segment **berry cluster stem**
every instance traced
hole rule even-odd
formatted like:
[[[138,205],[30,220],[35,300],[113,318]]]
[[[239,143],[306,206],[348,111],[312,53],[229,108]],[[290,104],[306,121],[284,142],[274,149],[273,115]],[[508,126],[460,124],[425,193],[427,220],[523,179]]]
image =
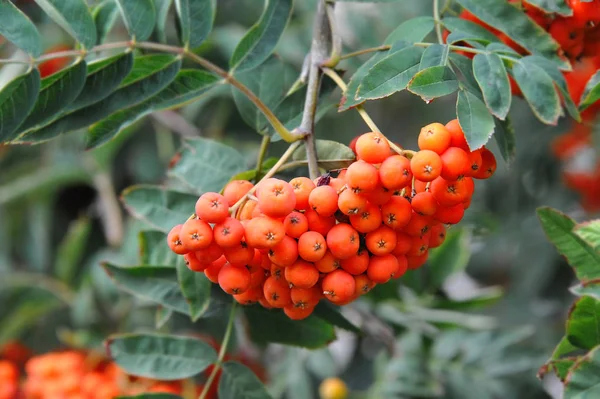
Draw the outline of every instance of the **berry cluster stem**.
[[[222,365],[232,333],[234,321],[235,319],[236,303],[237,302],[233,301],[231,307],[228,322],[224,336],[221,345],[216,363],[214,365],[213,369],[206,382],[203,390],[198,399],[205,399],[215,379],[218,372]]]

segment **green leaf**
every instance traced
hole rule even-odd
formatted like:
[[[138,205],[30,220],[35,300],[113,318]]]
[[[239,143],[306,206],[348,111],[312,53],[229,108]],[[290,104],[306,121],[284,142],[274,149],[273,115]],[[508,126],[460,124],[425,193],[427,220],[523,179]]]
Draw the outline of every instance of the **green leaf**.
[[[145,266],[123,267],[105,263],[103,266],[106,272],[113,281],[123,290],[139,298],[154,302],[164,307],[185,315],[189,315],[189,307],[184,296],[182,294],[178,283],[176,271],[174,267],[162,266]]]
[[[119,14],[119,10],[114,0],[105,0],[93,9],[92,14],[96,27],[98,45],[104,42],[107,36],[112,29],[116,21]]]
[[[146,222],[167,234],[176,223],[184,223],[194,211],[196,202],[198,198],[196,195],[168,190],[158,186],[140,185],[130,187],[123,191],[121,198],[126,208],[133,216]]]
[[[360,328],[356,326],[342,315],[339,309],[338,309],[331,304],[322,300],[314,309],[314,315],[321,319],[322,319],[335,326],[355,333],[361,333]]]
[[[213,0],[175,0],[176,8],[180,23],[181,29],[181,40],[184,44],[186,48],[194,49],[201,45],[212,29],[215,14],[215,10],[213,6]]]
[[[527,15],[509,3],[503,0],[457,0],[458,3],[483,21],[506,34],[517,43],[532,53],[540,55],[550,60],[562,69],[569,70],[570,68],[569,63],[558,55],[559,45],[543,28],[527,17]]]
[[[60,302],[54,296],[45,295],[43,298],[37,297],[27,299],[11,305],[7,313],[3,315],[0,325],[0,345],[2,346],[6,341],[17,339],[28,329],[35,326],[51,313],[56,311],[64,307],[64,303]]]
[[[408,84],[407,89],[411,92],[421,97],[424,101],[429,102],[434,99],[440,97],[453,93],[458,89],[458,81],[455,74],[450,67],[444,66],[433,66],[420,71],[414,75]]]
[[[580,358],[571,368],[565,379],[564,399],[581,399],[598,397],[600,394],[600,347],[597,347],[586,355]]]
[[[217,360],[217,355],[214,349],[207,343],[199,339],[185,336],[154,334],[125,334],[121,335],[114,335],[108,338],[105,343],[109,356],[126,372],[133,375],[165,381],[177,380],[191,377],[200,373]]]
[[[573,11],[565,1],[561,0],[528,0],[528,4],[529,3],[535,6],[544,10],[548,13],[555,13],[559,14],[563,16],[573,16]]]
[[[449,46],[445,45],[435,44],[434,45],[427,47],[424,51],[422,55],[419,67],[419,71],[435,66],[444,66],[448,64]]]
[[[591,280],[583,284],[579,284],[575,286],[570,288],[570,290],[574,295],[582,296],[586,295],[600,300],[600,280]]]
[[[181,151],[181,157],[177,163],[168,173],[171,176],[175,177],[187,185],[198,194],[211,191],[219,192],[232,176],[246,170],[246,164],[244,156],[233,148],[218,142],[212,140],[201,138],[190,138],[185,140],[184,144]],[[193,213],[193,206],[189,211]]]
[[[18,128],[30,113],[35,104],[40,86],[40,76],[37,69],[32,69],[27,73],[16,78],[3,87],[0,92],[0,143],[14,139]]]
[[[97,42],[96,27],[93,19],[87,5],[84,0],[35,0],[38,5],[60,26],[72,37],[86,48],[89,49],[95,46]]]
[[[166,55],[159,54],[139,57],[135,59],[133,68],[129,75],[123,80],[119,88],[107,97],[100,101],[71,113],[59,119],[47,126],[37,131],[32,132],[29,136],[35,136],[35,140],[45,140],[53,138],[61,134],[84,128],[98,122],[116,112],[129,108],[145,101],[161,91],[174,80],[181,64],[181,59]],[[98,138],[94,138],[91,143],[103,141]]]
[[[261,100],[269,109],[275,110],[282,102],[285,98],[287,92],[297,75],[295,71],[278,58],[273,56],[268,59],[265,63],[254,69],[236,74],[236,78]],[[244,121],[257,132],[262,133],[269,125],[269,123],[260,110],[247,97],[238,90],[232,87],[234,101]]]
[[[590,106],[597,102],[600,98],[600,71],[597,71],[589,80],[586,85],[584,92],[581,97],[579,105],[580,110],[582,111],[586,109]]]
[[[189,305],[189,313],[192,321],[194,322],[200,318],[208,309],[210,302],[211,287],[212,283],[206,277],[204,273],[191,271],[181,259],[177,264],[177,274],[182,293]]]
[[[267,310],[257,306],[248,306],[243,308],[245,314],[249,323],[250,335],[255,342],[260,343],[278,343],[309,348],[318,348],[326,345],[335,339],[335,333],[333,327],[325,321],[313,315],[303,320],[296,321],[288,318],[281,309],[271,310]]]
[[[472,151],[480,148],[487,143],[494,132],[494,119],[482,100],[468,90],[459,90],[456,107],[457,117],[460,125],[465,134],[469,146]]]
[[[254,373],[247,367],[237,362],[228,361],[222,365],[222,373],[219,381],[218,392],[218,397],[223,398],[248,399],[268,399],[272,398],[262,383]]]
[[[80,61],[74,65],[49,78],[43,79],[41,83],[42,87],[33,109],[27,118],[19,128],[19,131],[23,132],[31,129],[35,129],[47,124],[55,118],[79,96],[85,84],[87,69],[86,61]],[[46,81],[52,81],[48,85]]]
[[[156,21],[156,11],[154,3],[152,0],[116,0],[127,29],[130,35],[138,41],[143,41],[148,39],[153,32]]]
[[[166,28],[167,20],[169,15],[169,11],[174,0],[155,0],[156,4],[157,14],[157,23],[156,25],[157,35],[160,42],[165,43],[167,42],[166,32]]]
[[[167,236],[164,232],[156,231],[141,231],[138,235],[139,252],[141,265],[164,265],[168,266],[175,265],[180,257],[169,248],[167,241]]]
[[[469,262],[470,256],[469,242],[471,238],[469,233],[465,230],[462,229],[458,230],[453,230],[449,231],[443,244],[439,247],[431,250],[428,262],[429,280],[429,287],[434,290],[438,289],[447,278],[455,273],[465,270]]]
[[[118,399],[183,399],[181,396],[172,394],[160,393],[145,393],[147,394],[143,394],[132,396],[120,396],[116,398]]]
[[[239,71],[252,69],[264,62],[271,54],[274,50],[291,16],[293,7],[293,0],[267,0],[264,11],[260,19],[246,34],[237,45],[233,53],[229,63],[230,69]]]
[[[512,125],[511,121],[508,117],[503,121],[494,118],[495,126],[495,131],[494,136],[496,143],[505,162],[509,165],[514,160],[516,153],[516,142],[515,131]]]
[[[416,47],[407,47],[384,58],[373,66],[364,76],[358,88],[355,99],[362,100],[384,98],[398,91],[404,90],[413,76],[418,72],[421,58],[423,50]]]
[[[600,219],[594,220],[576,225],[574,229],[574,233],[591,246],[596,252],[600,252]]]
[[[338,142],[330,140],[326,140],[316,139],[315,144],[318,161],[320,166],[328,170],[338,169],[348,167],[356,158],[354,152],[348,147]],[[307,159],[306,149],[305,145],[301,145],[292,155],[292,160],[297,161],[303,161]]]
[[[41,55],[43,50],[41,37],[37,29],[30,19],[23,13],[9,0],[0,0],[0,35],[4,36],[9,41],[32,56],[37,57]]]
[[[473,72],[476,79],[483,94],[486,105],[493,115],[502,120],[504,120],[509,112],[512,98],[511,90],[507,72],[501,58],[497,54],[489,53],[484,54],[477,54],[473,60]]]
[[[525,65],[521,63],[515,63],[512,68],[512,74],[535,115],[539,120],[546,124],[556,125],[557,121],[561,114],[560,100],[553,83],[552,79],[545,73],[543,69],[535,65]]]
[[[600,254],[591,247],[583,240],[573,232],[576,223],[571,219],[565,215],[551,208],[546,207],[542,207],[537,209],[537,215],[548,238],[557,248],[559,253],[564,256],[573,268],[578,279],[583,283],[600,278],[600,268],[597,267],[600,263]]]
[[[391,45],[401,40],[404,43],[412,43],[421,41],[434,29],[434,21],[432,17],[426,16],[422,16],[407,20],[398,26],[384,41],[384,45]],[[376,64],[394,52],[402,49],[402,47],[385,52],[381,52],[374,55],[359,68],[355,73],[348,84],[348,88],[342,97],[339,107],[339,111],[344,111],[354,107],[364,102],[364,99],[357,99],[357,94],[359,86],[371,68]]]
[[[548,364],[550,369],[554,370],[557,376],[560,380],[564,382],[570,370],[573,366],[579,359],[578,357],[567,357],[565,358],[559,359],[551,361]]]
[[[583,296],[571,307],[566,325],[566,336],[570,343],[577,347],[588,350],[600,344],[600,301],[590,296]]]
[[[114,137],[120,132],[137,121],[153,112],[160,110],[171,109],[183,106],[205,96],[210,89],[220,80],[217,77],[207,72],[196,69],[191,70],[181,70],[170,84],[164,89],[154,96],[136,106],[119,111],[112,114],[107,118],[91,126],[87,135],[87,140],[86,144],[87,148],[91,148],[104,144]]]
[[[54,273],[56,278],[69,285],[73,280],[81,265],[82,260],[86,250],[86,245],[90,236],[92,226],[90,220],[86,218],[81,218],[71,223],[66,235],[58,246],[54,266]]]
[[[561,94],[567,110],[572,117],[577,121],[581,121],[581,116],[577,107],[572,98],[563,72],[558,69],[556,65],[544,58],[537,56],[527,56],[518,61],[524,64],[526,68],[530,65],[533,64],[543,69],[546,74],[552,79],[555,85],[559,90]]]
[[[436,301],[434,307],[440,309],[447,309],[460,311],[473,310],[492,306],[502,298],[504,293],[503,289],[499,286],[491,286],[477,291],[477,295],[471,298],[458,300],[451,300],[449,299]]]
[[[454,34],[455,33],[461,33],[469,36],[473,38],[478,38],[489,43],[494,42],[499,42],[499,39],[491,32],[480,25],[468,20],[462,18],[452,17],[444,17],[442,22],[443,22],[444,27]],[[450,40],[447,41],[450,43]]]
[[[159,306],[156,311],[155,316],[155,327],[156,329],[160,329],[169,321],[173,314],[173,310]]]

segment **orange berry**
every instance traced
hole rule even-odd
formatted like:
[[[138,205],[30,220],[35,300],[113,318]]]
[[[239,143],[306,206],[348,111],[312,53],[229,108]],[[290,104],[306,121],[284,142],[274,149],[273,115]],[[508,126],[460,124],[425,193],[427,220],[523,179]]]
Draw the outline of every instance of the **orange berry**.
[[[392,252],[392,254],[398,256],[407,254],[410,249],[411,250],[413,237],[405,233],[401,232],[397,232],[396,237],[397,241],[396,246]]]
[[[260,249],[272,248],[283,240],[285,236],[285,229],[283,223],[276,219],[266,216],[259,216],[246,222],[245,231],[246,240],[250,246]]]
[[[367,203],[367,199],[362,196],[355,193],[351,190],[347,189],[339,194],[337,206],[342,213],[346,215],[355,215],[361,212],[365,208]]]
[[[328,249],[324,256],[319,260],[314,263],[320,273],[329,273],[335,270],[341,266],[341,261],[332,254]]]
[[[310,195],[308,200],[310,208],[317,212],[321,216],[331,216],[337,211],[338,207],[338,195],[336,189],[327,185],[323,185],[325,186],[320,186],[311,191]]]
[[[232,295],[235,294],[240,294],[246,291],[250,286],[250,279],[251,281],[250,272],[244,267],[236,267],[230,264],[224,264],[221,268],[218,274],[218,282],[221,288],[227,293]]]
[[[413,270],[417,269],[426,263],[427,260],[430,252],[426,252],[426,253],[420,256],[412,257],[407,257],[407,266],[408,270]]]
[[[310,316],[315,308],[312,307],[307,307],[303,308],[301,307],[297,307],[291,304],[284,307],[283,310],[287,317],[293,320],[302,320]]]
[[[347,169],[345,177],[345,181],[348,187],[353,191],[357,193],[369,192],[375,189],[379,182],[379,171],[372,165],[362,160],[360,160],[351,164]]]
[[[432,123],[422,128],[418,137],[418,145],[420,150],[430,150],[439,154],[441,154],[449,148],[451,141],[451,134],[442,123]]]
[[[428,150],[423,150],[416,153],[410,161],[411,170],[415,178],[424,182],[429,182],[439,177],[442,169],[442,162],[440,156],[435,152]]]
[[[482,164],[482,150],[484,149],[478,149],[478,150],[468,153],[469,163],[470,167],[469,165],[470,172],[467,176],[471,176],[476,173],[481,168]]]
[[[358,214],[354,215],[350,215],[349,219],[351,224],[358,232],[363,233],[367,233],[375,230],[381,225],[382,221],[382,214],[379,206],[373,204],[368,202],[363,210]]]
[[[270,275],[278,279],[282,278],[284,273],[284,267],[271,263],[270,270]]]
[[[367,233],[365,241],[368,251],[374,255],[384,255],[392,252],[396,245],[396,232],[388,226],[382,225],[377,229],[373,232]]]
[[[321,259],[325,254],[327,250],[327,246],[326,241],[322,234],[315,231],[308,231],[300,236],[298,243],[298,248],[299,256],[303,259],[309,262],[315,262]]]
[[[245,229],[240,221],[232,217],[228,217],[223,221],[214,225],[213,230],[214,236],[214,240],[217,244],[223,248],[234,246],[241,241],[244,237],[245,233]]]
[[[227,261],[224,256],[221,256],[220,258],[208,264],[204,271],[205,276],[213,283],[218,283],[218,275],[220,270],[227,262]]]
[[[285,280],[276,278],[275,276],[269,276],[265,281],[263,287],[263,292],[265,299],[269,305],[275,308],[283,308],[289,304],[291,304],[290,288]]]
[[[355,296],[363,295],[368,293],[371,289],[375,287],[376,284],[369,279],[367,275],[363,273],[364,274],[356,275],[354,276],[355,282]]]
[[[457,147],[450,147],[440,157],[442,163],[442,167],[440,176],[446,180],[456,180],[461,177],[467,175],[471,175],[470,162],[467,152]]]
[[[382,205],[388,202],[394,193],[390,190],[384,187],[380,183],[371,191],[358,194],[372,204],[377,205]]]
[[[209,224],[202,220],[198,219],[188,219],[183,225],[180,232],[180,238],[185,248],[189,251],[194,251],[208,247],[213,240],[213,231]]]
[[[242,293],[233,295],[234,299],[239,303],[243,305],[251,305],[257,303],[260,299],[264,297],[262,287],[257,286],[253,287],[252,286]]]
[[[190,251],[184,246],[180,237],[181,231],[183,225],[180,224],[173,227],[168,234],[167,238],[168,244],[171,250],[175,253],[181,255],[185,254]]]
[[[351,298],[354,294],[356,288],[356,284],[353,276],[344,270],[338,269],[326,275],[323,279],[321,284],[324,296],[333,303],[341,303]]]
[[[293,188],[296,198],[295,209],[302,210],[306,210],[309,206],[308,199],[311,191],[317,187],[312,180],[306,177],[297,177],[290,180],[290,184]]]
[[[267,277],[270,276],[270,273],[263,269],[260,269],[253,273],[251,271],[251,277],[250,288],[260,287],[262,293],[262,287]]]
[[[345,184],[345,180],[341,178],[330,178],[330,180],[328,186],[329,186],[335,189],[336,193],[341,191]]]
[[[361,136],[359,135],[360,136],[356,136],[350,141],[349,146],[349,147],[356,155],[356,144],[358,140]]]
[[[358,158],[373,164],[377,164],[382,162],[392,153],[387,139],[379,133],[373,132],[363,134],[359,137],[356,143],[356,153]]]
[[[412,179],[411,163],[409,159],[400,155],[394,155],[389,157],[384,161],[382,163],[379,169],[379,176],[382,185],[390,190],[396,190],[404,187],[411,183]]]
[[[407,256],[403,255],[398,255],[396,256],[395,256],[398,262],[398,271],[394,274],[393,279],[398,279],[400,278],[407,272],[408,268],[408,261]]]
[[[342,269],[349,273],[353,275],[360,275],[366,271],[369,263],[369,252],[365,250],[359,250],[356,254],[349,258],[345,259],[341,261],[341,265]]]
[[[302,260],[298,260],[290,266],[285,267],[284,274],[286,280],[292,287],[307,288],[311,288],[319,281],[319,273],[314,264]]]
[[[336,220],[334,216],[321,216],[313,210],[309,209],[304,214],[308,221],[309,230],[317,232],[324,236],[325,236],[330,229],[336,224]]]
[[[430,235],[427,234],[422,236],[413,236],[411,242],[411,246],[410,250],[406,254],[406,256],[419,256],[427,252],[429,248]]]
[[[295,239],[286,235],[281,242],[269,249],[268,254],[269,259],[275,264],[284,267],[288,266],[292,264],[297,260],[298,256],[298,245]]]
[[[573,16],[568,20],[572,25],[579,28],[585,28],[589,29],[598,26],[600,23],[600,5],[597,0],[589,2],[582,0],[567,0],[568,4],[573,11]]]
[[[223,254],[223,249],[217,244],[214,241],[207,247],[194,252],[197,259],[201,264],[209,264],[214,261],[220,258]]]
[[[316,285],[310,288],[291,287],[291,298],[292,302],[296,307],[305,308],[313,308],[317,305],[321,298],[322,294],[320,287]]]
[[[333,227],[328,233],[326,237],[327,247],[335,257],[342,260],[355,255],[358,251],[360,244],[360,240],[358,232],[351,226],[344,223],[340,223]]]
[[[444,180],[444,179],[440,177],[432,182],[430,188],[431,193],[440,206],[446,207],[455,205],[463,202],[468,198],[470,189],[469,187],[469,183],[464,179],[453,181]]]
[[[431,217],[423,216],[413,212],[410,220],[408,224],[403,228],[403,232],[411,236],[421,236],[427,233],[432,225],[432,221]]]
[[[399,268],[399,264],[397,258],[393,255],[387,254],[382,256],[371,256],[369,264],[367,270],[367,275],[370,280],[376,283],[386,283],[398,272]]]
[[[381,206],[382,219],[384,224],[395,230],[399,230],[408,224],[411,218],[412,212],[412,207],[410,203],[406,198],[398,196],[393,196],[388,203]]]
[[[429,248],[435,248],[440,246],[445,241],[446,235],[446,229],[444,225],[440,223],[435,225],[431,227],[431,234],[429,242]]]
[[[288,214],[293,211],[296,204],[296,198],[293,186],[285,181],[273,178],[269,178],[262,181],[259,185],[257,193],[258,203],[261,212],[270,217],[284,217]]]
[[[495,173],[497,166],[496,160],[494,154],[486,148],[483,148],[481,152],[482,159],[482,163],[481,167],[477,172],[472,174],[472,177],[479,179],[486,179],[490,177]]]
[[[308,231],[309,226],[307,217],[303,214],[299,212],[295,211],[286,216],[283,223],[286,235],[295,238],[299,238],[304,232]]]
[[[196,214],[203,220],[208,223],[219,223],[226,219],[229,215],[229,203],[225,197],[217,193],[212,192],[208,192],[199,197],[195,207]]]
[[[249,181],[245,180],[233,180],[226,184],[223,190],[223,195],[226,199],[229,206],[231,207],[236,203],[250,191],[255,185]]]
[[[258,202],[254,200],[249,200],[244,203],[244,204],[240,209],[238,215],[238,217],[240,221],[249,220],[251,219],[253,214],[256,209],[260,209],[258,207]]]
[[[464,207],[462,203],[460,203],[455,205],[447,207],[443,206],[439,207],[433,218],[441,223],[448,224],[458,224],[464,215]]]
[[[206,264],[200,263],[196,257],[194,252],[191,252],[184,255],[184,258],[186,265],[191,271],[200,272],[204,271],[208,265]]]
[[[470,151],[469,147],[467,142],[463,131],[457,119],[455,119],[448,122],[445,126],[451,136],[451,140],[450,147],[457,147],[466,151]]]
[[[411,205],[414,211],[415,212],[421,215],[430,216],[435,214],[438,205],[437,202],[433,196],[430,191],[425,191],[416,194],[411,200]]]
[[[254,248],[249,246],[246,241],[240,241],[234,246],[223,249],[223,253],[228,262],[235,266],[240,267],[244,267],[253,259],[255,252]]]

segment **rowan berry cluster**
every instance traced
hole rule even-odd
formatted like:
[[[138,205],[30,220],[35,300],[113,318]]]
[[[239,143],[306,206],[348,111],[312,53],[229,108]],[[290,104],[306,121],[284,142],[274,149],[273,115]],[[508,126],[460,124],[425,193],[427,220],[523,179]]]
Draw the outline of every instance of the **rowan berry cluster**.
[[[358,159],[345,169],[331,172],[313,181],[305,177],[297,177],[288,182],[270,177],[254,185],[247,181],[232,181],[224,189],[222,194],[211,192],[203,194],[197,201],[194,216],[171,230],[168,236],[168,244],[174,252],[184,256],[190,270],[201,272],[242,304],[259,303],[266,308],[281,308],[291,319],[303,319],[310,315],[320,300],[324,298],[338,305],[347,304],[371,290],[374,286],[402,276],[409,269],[416,269],[426,262],[429,248],[440,246],[445,239],[446,225],[459,223],[469,205],[474,189],[473,179],[486,179],[494,173],[497,164],[493,154],[485,148],[471,152],[457,119],[445,125],[434,123],[424,127],[419,134],[419,152],[404,151],[400,154],[394,153],[385,137],[379,133],[366,133],[356,139],[351,145]],[[236,209],[238,201],[244,205]]]

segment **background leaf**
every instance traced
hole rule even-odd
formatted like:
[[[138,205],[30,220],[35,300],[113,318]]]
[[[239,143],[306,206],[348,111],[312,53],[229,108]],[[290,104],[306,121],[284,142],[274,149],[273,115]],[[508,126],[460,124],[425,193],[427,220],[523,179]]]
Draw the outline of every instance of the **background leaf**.
[[[407,87],[408,90],[413,93],[420,96],[424,101],[428,102],[436,98],[444,96],[455,92],[458,88],[458,81],[452,69],[446,66],[440,66],[433,66],[420,71],[415,74],[410,81]]]
[[[114,335],[108,338],[106,342],[107,351],[113,360],[129,374],[160,380],[175,380],[188,378],[200,373],[218,359],[215,350],[207,343],[196,338],[170,335],[148,334],[128,334],[124,335]]]
[[[336,309],[333,305],[327,302],[322,301],[315,307],[314,314],[315,315],[320,318],[337,327],[356,333],[361,333],[360,329],[341,314],[340,309]]]
[[[511,121],[508,117],[503,121],[494,118],[495,128],[494,137],[504,161],[509,164],[513,161],[516,155],[516,142],[515,131],[512,125]]]
[[[6,85],[0,92],[0,142],[10,141],[16,137],[15,132],[34,107],[38,94],[40,86],[40,76],[37,69],[32,69],[27,73],[16,78]]]
[[[154,3],[152,0],[116,0],[128,31],[137,41],[143,41],[148,39],[153,32],[156,21],[156,11]]]
[[[335,141],[316,139],[315,144],[319,165],[327,170],[343,168],[348,167],[350,163],[354,161],[356,157],[353,151],[345,145]],[[305,145],[301,145],[292,155],[292,159],[296,161],[302,161],[307,159],[306,149]]]
[[[431,250],[428,262],[428,272],[429,276],[428,280],[430,289],[438,289],[447,278],[453,274],[465,270],[469,262],[470,256],[469,242],[471,238],[465,229],[453,230],[449,231],[443,244],[439,247]]]
[[[456,107],[457,117],[460,125],[465,134],[469,146],[472,151],[481,147],[487,143],[494,131],[494,119],[483,102],[477,96],[466,90],[459,90]]]
[[[229,361],[222,364],[222,373],[219,382],[218,393],[219,397],[225,398],[248,399],[268,399],[272,397],[269,394],[262,383],[252,371],[242,364]]]
[[[211,31],[215,14],[213,7],[213,0],[175,0],[175,4],[181,27],[181,40],[185,46],[193,49],[201,45]]]
[[[107,36],[112,29],[116,21],[119,14],[119,9],[114,0],[104,0],[93,9],[92,14],[96,27],[97,35],[97,43],[100,44],[104,42]]]
[[[138,235],[140,261],[141,265],[163,265],[168,266],[175,265],[180,257],[169,248],[167,241],[167,235],[160,231],[141,231]]]
[[[89,49],[95,46],[97,42],[96,29],[94,21],[86,3],[82,0],[35,0],[38,5],[59,25],[71,36],[85,47]]]
[[[473,60],[473,73],[483,94],[484,100],[489,110],[498,118],[504,120],[509,112],[512,98],[511,90],[507,72],[501,59],[497,54],[489,53],[484,54],[476,54]]]
[[[564,395],[564,399],[571,399],[593,397],[597,395],[600,391],[600,347],[597,347],[585,356],[579,359],[571,368],[566,377]]]
[[[231,69],[239,71],[248,70],[256,67],[265,61],[273,51],[285,29],[292,12],[293,4],[293,0],[266,0],[266,7],[260,19],[246,34],[238,44],[233,53],[229,63]]]
[[[599,100],[600,100],[600,71],[597,71],[589,80],[586,85],[583,93],[580,99],[574,99],[580,101],[579,106],[581,110],[584,110]]]
[[[177,274],[182,293],[188,303],[190,310],[190,316],[192,321],[198,320],[208,309],[210,302],[211,287],[212,283],[206,277],[204,273],[191,271],[181,259],[177,263]]]
[[[0,0],[0,35],[4,36],[9,41],[13,43],[18,47],[34,57],[40,56],[43,50],[40,34],[35,26],[28,17],[24,14],[9,0]]]

